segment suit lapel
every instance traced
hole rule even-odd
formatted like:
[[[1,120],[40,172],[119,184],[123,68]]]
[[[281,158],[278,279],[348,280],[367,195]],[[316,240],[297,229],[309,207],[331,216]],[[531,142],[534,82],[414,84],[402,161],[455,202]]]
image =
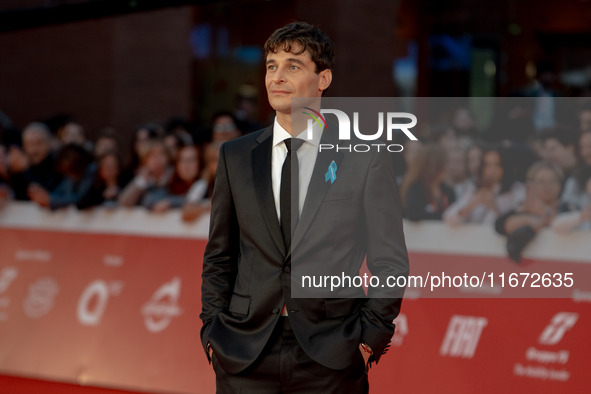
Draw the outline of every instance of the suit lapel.
[[[259,206],[262,213],[269,232],[273,240],[281,253],[285,255],[285,248],[277,215],[276,210],[272,187],[271,167],[272,135],[272,126],[268,126],[265,130],[257,139],[258,144],[252,151],[252,161],[253,177]]]
[[[337,152],[332,149],[328,151],[318,152],[317,158],[314,167],[300,218],[292,238],[292,251],[296,248],[311,224],[331,184],[325,181],[325,174],[328,170],[330,163],[334,160],[338,167],[343,154],[342,152]],[[322,135],[320,144],[331,144],[335,147],[339,142],[326,129]],[[291,254],[291,249],[286,258]]]

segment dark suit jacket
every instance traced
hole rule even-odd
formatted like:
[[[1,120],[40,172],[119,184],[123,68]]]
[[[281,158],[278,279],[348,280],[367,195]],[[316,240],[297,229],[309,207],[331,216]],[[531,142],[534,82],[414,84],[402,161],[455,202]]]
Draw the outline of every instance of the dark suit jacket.
[[[351,363],[361,341],[370,344],[377,362],[386,349],[394,331],[393,319],[399,314],[403,289],[369,288],[367,297],[361,288],[344,289],[344,293],[330,292],[326,289],[306,289],[301,286],[301,276],[325,273],[356,275],[365,259],[371,274],[382,278],[408,274],[408,260],[402,228],[401,209],[390,154],[323,151],[318,154],[301,216],[292,238],[292,251],[285,251],[272,193],[271,170],[272,126],[222,145],[216,174],[212,203],[210,233],[204,256],[202,280],[202,341],[204,348],[210,343],[222,367],[232,374],[242,371],[256,359],[269,339],[285,302],[294,334],[305,352],[314,360],[332,369],[344,369]],[[337,180],[333,183],[325,181],[325,174],[332,160],[337,164]],[[324,130],[320,143],[337,144],[336,136]]]

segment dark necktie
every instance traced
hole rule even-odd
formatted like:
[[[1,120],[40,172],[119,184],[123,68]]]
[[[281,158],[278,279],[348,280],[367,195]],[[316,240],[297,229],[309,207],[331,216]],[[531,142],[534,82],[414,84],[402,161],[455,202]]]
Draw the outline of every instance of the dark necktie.
[[[291,244],[291,234],[297,224],[297,220],[299,216],[299,164],[297,155],[297,151],[304,142],[303,139],[289,138],[284,140],[285,145],[287,149],[287,155],[283,164],[282,168],[280,188],[280,205],[281,229],[286,250],[288,252]],[[293,156],[292,157],[292,152],[296,152]]]

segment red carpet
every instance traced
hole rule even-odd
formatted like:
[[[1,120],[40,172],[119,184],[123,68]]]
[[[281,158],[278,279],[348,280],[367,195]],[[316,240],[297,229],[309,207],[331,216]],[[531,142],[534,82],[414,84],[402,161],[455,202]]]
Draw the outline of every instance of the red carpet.
[[[103,388],[84,386],[62,383],[51,382],[39,380],[0,375],[0,394],[140,394],[137,392],[114,390]]]

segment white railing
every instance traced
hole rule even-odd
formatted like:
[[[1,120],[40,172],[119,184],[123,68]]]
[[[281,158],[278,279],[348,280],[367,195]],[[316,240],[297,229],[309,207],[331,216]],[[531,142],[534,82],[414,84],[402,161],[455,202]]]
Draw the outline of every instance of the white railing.
[[[10,202],[0,212],[0,227],[17,228],[27,228],[45,230],[156,236],[207,239],[209,220],[208,214],[193,223],[182,222],[180,210],[175,210],[162,214],[152,213],[143,208],[118,208],[114,209],[98,208],[86,211],[79,211],[74,208],[69,208],[56,211],[49,211],[27,202]],[[426,221],[418,223],[405,222],[405,234],[408,251],[431,253],[491,256],[505,256],[505,238],[496,234],[491,225],[465,225],[455,228],[451,228],[442,222]],[[591,232],[576,232],[568,234],[558,234],[549,229],[544,229],[526,250],[524,257],[546,260],[563,261],[591,262]]]

